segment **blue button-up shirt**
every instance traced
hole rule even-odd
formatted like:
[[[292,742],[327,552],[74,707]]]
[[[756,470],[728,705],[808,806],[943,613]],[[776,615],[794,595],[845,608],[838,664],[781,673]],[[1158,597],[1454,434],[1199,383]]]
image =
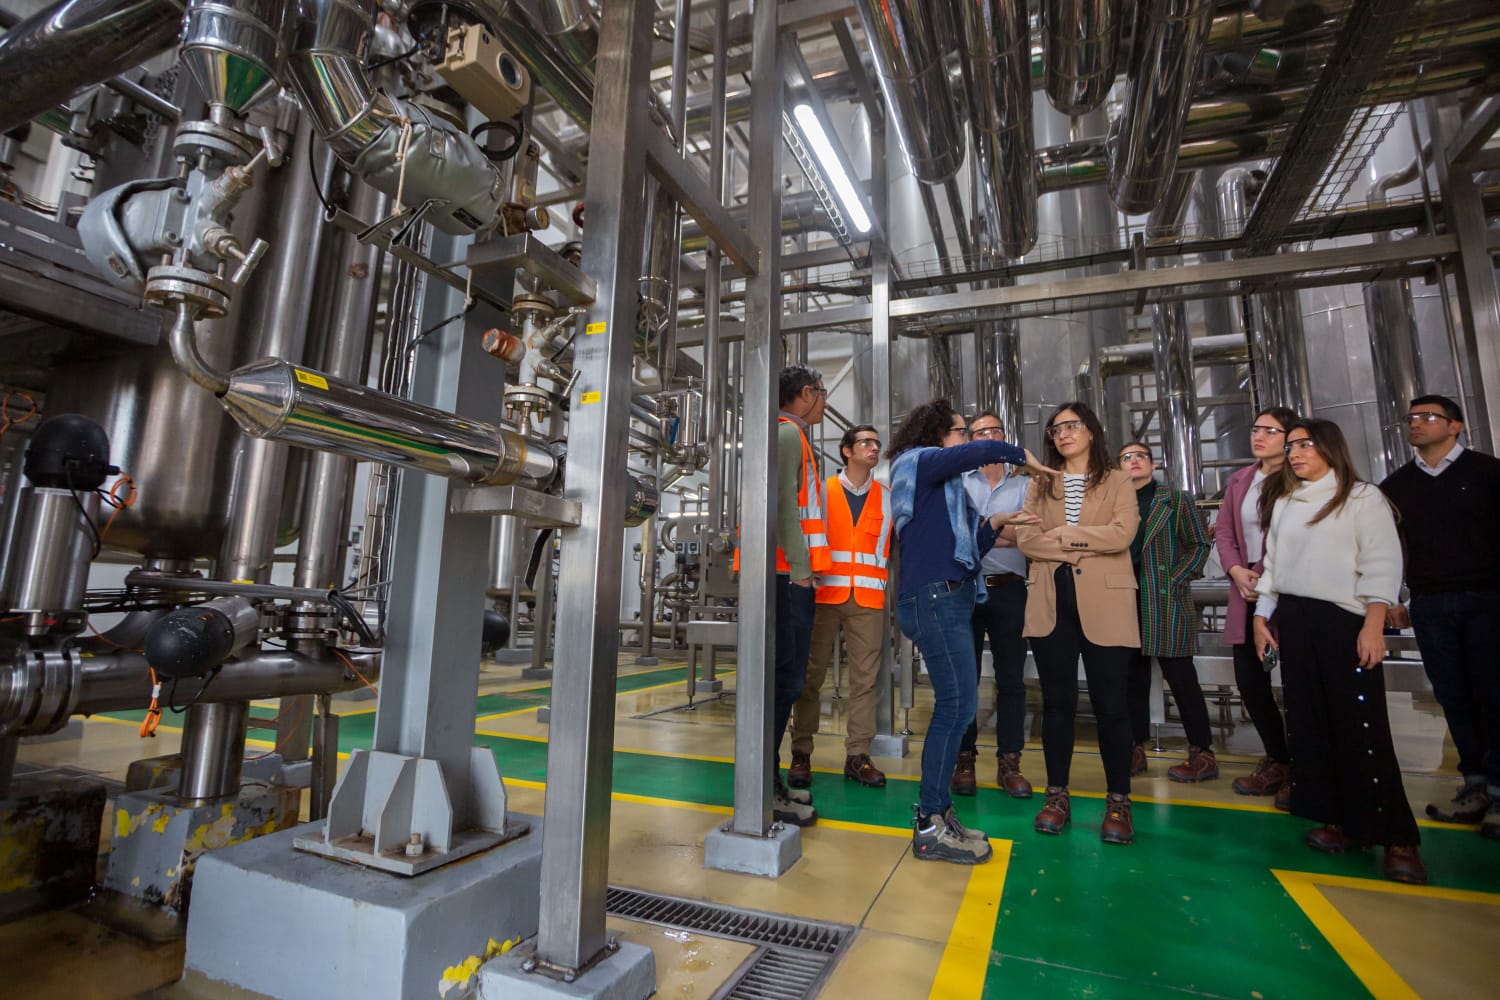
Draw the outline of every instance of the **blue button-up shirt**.
[[[1007,469],[1007,474],[993,490],[983,469],[974,469],[965,473],[962,480],[965,489],[980,514],[986,516],[998,513],[1011,513],[1022,509],[1030,482],[1028,478],[1016,475]],[[986,575],[1010,573],[1026,577],[1026,557],[1014,546],[1001,547],[997,545],[984,554],[981,560],[982,573]]]

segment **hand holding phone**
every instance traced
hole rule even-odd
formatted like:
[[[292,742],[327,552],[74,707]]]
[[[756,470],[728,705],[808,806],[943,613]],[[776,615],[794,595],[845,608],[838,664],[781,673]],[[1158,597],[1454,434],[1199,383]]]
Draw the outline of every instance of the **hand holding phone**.
[[[1263,668],[1266,673],[1270,673],[1279,666],[1279,651],[1275,645],[1267,644],[1263,650],[1262,661]]]

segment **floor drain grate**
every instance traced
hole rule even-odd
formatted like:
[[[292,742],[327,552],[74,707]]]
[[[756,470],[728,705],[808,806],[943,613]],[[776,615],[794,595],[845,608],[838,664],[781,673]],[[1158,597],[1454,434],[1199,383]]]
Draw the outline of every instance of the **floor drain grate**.
[[[745,942],[759,946],[737,973],[715,995],[715,1000],[796,1000],[814,996],[854,932],[847,926],[743,910],[725,906],[611,886],[607,895],[607,911],[616,916]]]

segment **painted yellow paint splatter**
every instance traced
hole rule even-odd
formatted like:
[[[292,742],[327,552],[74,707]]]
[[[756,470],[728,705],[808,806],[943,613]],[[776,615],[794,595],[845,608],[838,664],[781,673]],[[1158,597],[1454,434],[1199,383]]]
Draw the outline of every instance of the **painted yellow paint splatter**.
[[[439,997],[445,997],[455,987],[465,986],[483,964],[496,956],[506,953],[521,941],[519,937],[513,940],[508,940],[502,943],[489,938],[483,955],[471,955],[459,964],[446,968],[439,982]]]

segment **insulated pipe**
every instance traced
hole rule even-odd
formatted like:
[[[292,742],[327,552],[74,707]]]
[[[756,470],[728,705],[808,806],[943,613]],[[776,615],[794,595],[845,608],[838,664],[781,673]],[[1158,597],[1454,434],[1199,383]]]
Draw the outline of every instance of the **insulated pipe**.
[[[505,195],[502,174],[466,133],[414,104],[373,89],[362,61],[376,12],[374,0],[306,0],[299,8],[293,50],[287,64],[289,78],[319,134],[344,163],[375,187],[412,205],[435,202],[425,218],[445,233],[463,235],[484,227],[495,219]]]
[[[956,174],[964,159],[964,143],[957,109],[943,61],[953,42],[947,4],[919,0],[859,0],[855,5],[869,44],[894,129],[916,179],[929,184],[942,182]]]
[[[978,176],[990,209],[986,218],[992,243],[1009,259],[1021,258],[1034,247],[1037,236],[1037,189],[1035,151],[1031,118],[1030,43],[1026,0],[957,0],[961,9],[962,41],[970,106],[970,124],[977,156]],[[965,228],[958,218],[960,232]]]
[[[1191,334],[1185,301],[1154,303],[1152,311],[1152,342],[1157,402],[1165,464],[1171,487],[1195,497],[1201,489],[1201,465]],[[1192,173],[1178,173],[1173,176],[1166,193],[1148,220],[1148,232],[1174,236],[1180,234],[1196,175]],[[1156,260],[1154,266],[1164,266],[1165,261]]]
[[[1160,199],[1174,171],[1186,116],[1206,46],[1213,8],[1211,0],[1142,0],[1137,9],[1136,31],[1128,73],[1129,87],[1124,109],[1111,130],[1109,184],[1112,199],[1121,210],[1134,215],[1149,211]]]
[[[1092,110],[1102,103],[1115,79],[1117,53],[1124,21],[1121,15],[1121,0],[1043,0],[1041,30],[1045,69],[1045,91],[1054,108],[1070,116],[1077,116]]]
[[[1145,374],[1153,372],[1154,346],[1146,343],[1117,344],[1100,348],[1095,355],[1094,370],[1101,379],[1128,374]],[[1192,357],[1194,367],[1232,363],[1243,363],[1249,359],[1249,351],[1244,338],[1238,335],[1216,335],[1191,339]]]
[[[86,87],[99,84],[171,48],[178,38],[184,11],[183,0],[61,0],[22,21],[0,38],[0,79],[5,82],[3,99],[0,103],[0,134],[27,122]]]

